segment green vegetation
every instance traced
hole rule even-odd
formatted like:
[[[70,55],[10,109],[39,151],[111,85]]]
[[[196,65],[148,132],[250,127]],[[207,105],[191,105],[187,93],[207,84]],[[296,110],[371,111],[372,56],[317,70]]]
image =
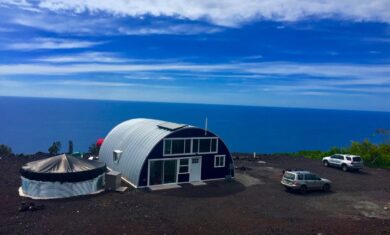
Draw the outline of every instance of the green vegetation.
[[[48,149],[48,150],[51,156],[52,155],[57,155],[61,148],[61,143],[59,141],[55,141]]]
[[[12,150],[9,146],[2,144],[0,144],[0,157],[4,157],[8,156],[12,154]]]
[[[389,137],[390,135],[390,131],[382,129],[377,129],[374,135],[378,135],[382,137],[382,143],[378,144],[374,144],[367,139],[362,142],[353,141],[349,147],[342,148],[336,147],[331,148],[329,151],[309,150],[305,150],[292,153],[286,153],[287,155],[294,156],[302,156],[307,158],[318,159],[338,153],[351,154],[360,156],[364,159],[365,165],[375,167],[390,168],[390,141]]]

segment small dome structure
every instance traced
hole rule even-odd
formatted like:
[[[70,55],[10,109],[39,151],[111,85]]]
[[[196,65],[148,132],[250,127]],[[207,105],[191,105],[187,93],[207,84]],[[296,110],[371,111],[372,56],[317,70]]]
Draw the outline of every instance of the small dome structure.
[[[102,162],[86,160],[64,154],[41,160],[31,162],[26,164],[20,169],[22,185],[19,189],[19,195],[37,199],[41,199],[62,198],[97,193],[103,190],[103,178],[106,171],[106,164]]]

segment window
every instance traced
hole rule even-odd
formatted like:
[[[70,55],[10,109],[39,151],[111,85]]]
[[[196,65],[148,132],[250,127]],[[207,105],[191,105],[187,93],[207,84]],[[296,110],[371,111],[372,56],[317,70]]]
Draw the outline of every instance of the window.
[[[303,175],[302,174],[298,174],[298,180],[303,180]]]
[[[305,176],[305,180],[318,180],[319,178],[319,177],[313,174],[306,174]]]
[[[217,153],[218,145],[218,137],[213,137],[211,138],[172,138],[164,139],[163,155],[167,156],[168,155],[189,155],[199,153],[205,154],[212,153]]]
[[[184,153],[184,139],[175,139],[173,140],[172,141],[172,147],[171,154],[180,154]]]
[[[186,139],[185,142],[185,153],[191,153],[191,139]]]
[[[182,174],[189,173],[189,159],[180,159],[179,166],[179,174]]]
[[[114,150],[113,153],[113,161],[114,163],[118,163],[123,152],[124,151],[118,150]]]
[[[214,160],[214,166],[215,168],[220,167],[224,167],[225,165],[225,155],[215,155]]]
[[[211,148],[211,139],[200,139],[199,142],[199,153],[206,153],[210,152]]]
[[[193,153],[197,153],[198,151],[199,144],[198,146],[199,142],[198,139],[193,139],[193,143],[192,150]]]
[[[211,152],[217,152],[217,140],[218,139],[215,138],[211,139]]]
[[[172,140],[168,139],[165,139],[164,142],[164,155],[166,155],[171,154],[171,150]]]
[[[351,157],[346,157],[346,160],[351,161]]]

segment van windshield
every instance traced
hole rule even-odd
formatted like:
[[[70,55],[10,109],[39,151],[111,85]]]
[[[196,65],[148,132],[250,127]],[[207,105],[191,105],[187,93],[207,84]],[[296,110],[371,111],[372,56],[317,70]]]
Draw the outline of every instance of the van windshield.
[[[290,173],[286,172],[284,175],[284,177],[288,179],[293,180],[295,179],[295,174]]]
[[[361,162],[361,158],[359,157],[355,157],[354,156],[353,161],[357,162]]]

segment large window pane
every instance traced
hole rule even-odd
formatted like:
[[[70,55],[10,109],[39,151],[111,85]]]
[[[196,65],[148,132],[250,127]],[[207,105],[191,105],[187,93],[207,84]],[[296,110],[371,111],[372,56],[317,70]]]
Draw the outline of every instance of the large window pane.
[[[172,140],[172,154],[180,154],[184,153],[184,140],[182,139],[180,140]]]
[[[176,182],[176,178],[177,172],[176,174],[177,166],[177,161],[175,160],[168,160],[164,161],[164,184],[170,183],[174,183]]]
[[[186,139],[185,142],[185,153],[191,153],[191,139]]]
[[[210,152],[211,148],[211,140],[209,139],[200,139],[199,148],[199,152],[201,153],[205,153]]]
[[[211,152],[217,152],[217,138],[216,140],[215,138],[211,140]]]
[[[199,143],[198,139],[193,139],[193,149],[192,153],[197,153],[198,151],[198,141]]]
[[[161,184],[163,183],[162,179],[163,175],[163,161],[151,161],[150,164],[150,177],[149,184],[152,185]]]
[[[171,154],[171,147],[172,141],[168,139],[167,139],[165,140],[164,141],[164,154]]]

